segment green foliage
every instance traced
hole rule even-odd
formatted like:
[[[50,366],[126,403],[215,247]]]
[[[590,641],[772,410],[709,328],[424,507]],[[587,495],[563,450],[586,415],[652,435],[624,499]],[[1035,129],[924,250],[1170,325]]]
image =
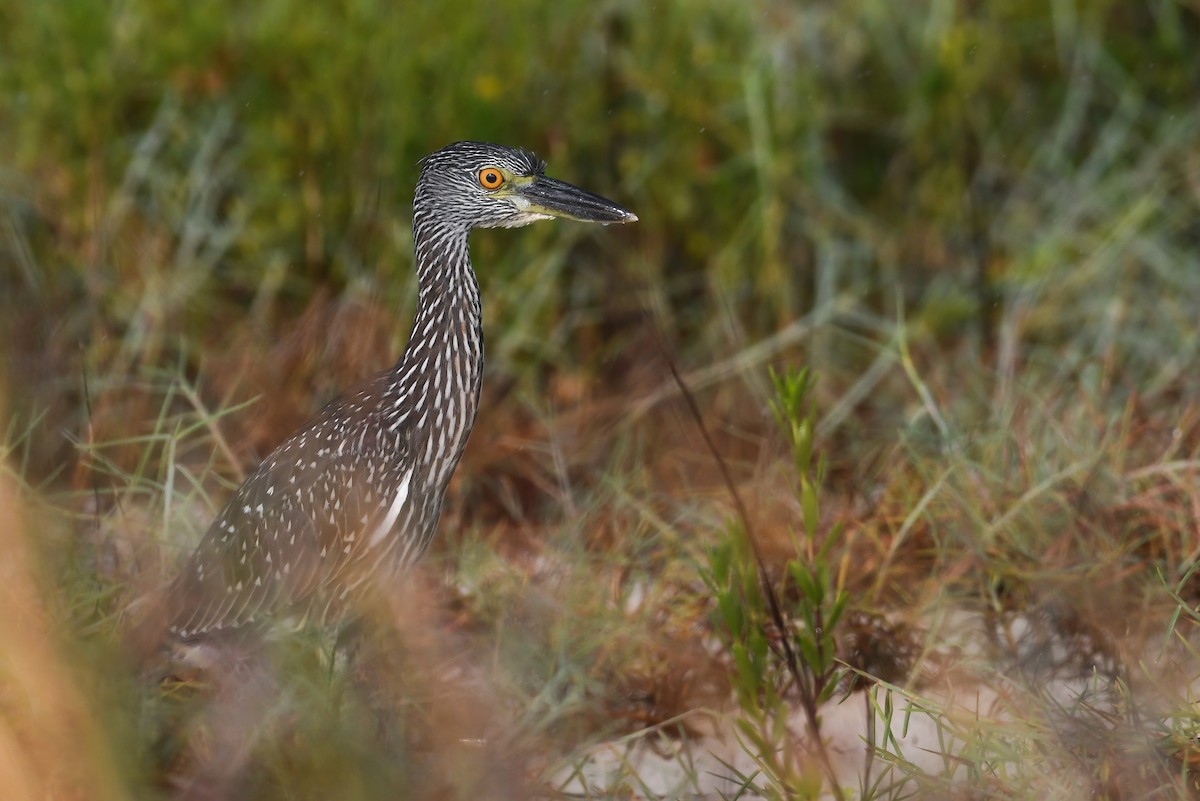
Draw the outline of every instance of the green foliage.
[[[795,493],[802,510],[800,535],[795,541],[795,555],[784,562],[784,572],[795,592],[774,585],[746,519],[730,527],[727,538],[712,548],[703,576],[715,602],[715,622],[731,654],[733,684],[742,713],[737,725],[768,780],[765,790],[773,797],[818,797],[823,786],[818,773],[806,772],[797,760],[798,750],[787,727],[796,695],[807,719],[807,750],[837,789],[820,736],[818,708],[834,695],[842,670],[836,662],[836,634],[848,601],[843,574],[833,575],[837,549],[843,530],[838,524],[821,537],[819,491],[824,474],[823,459],[813,463],[813,430],[815,413],[809,400],[815,383],[808,369],[770,373],[775,392],[771,407],[780,430],[791,449],[795,474]]]
[[[729,328],[711,325],[714,310],[733,315],[750,340],[845,292],[888,314],[897,293],[933,335],[987,334],[997,299],[1052,288],[1067,307],[1083,288],[1043,287],[1097,247],[1159,284],[1185,283],[1198,272],[1184,243],[1195,204],[1176,164],[1187,164],[1196,133],[1197,19],[1166,0],[1145,5],[1098,2],[747,4],[686,0],[663,3],[461,3],[403,7],[377,1],[318,5],[279,0],[256,4],[56,1],[8,4],[0,14],[0,152],[10,155],[4,182],[58,230],[57,246],[32,253],[46,273],[87,273],[94,292],[137,271],[166,271],[160,256],[126,244],[132,221],[95,240],[97,225],[118,202],[165,237],[182,236],[185,219],[164,202],[167,183],[206,170],[200,151],[215,147],[225,164],[214,177],[214,223],[237,221],[238,234],[194,291],[206,306],[243,305],[260,290],[265,264],[287,265],[281,298],[288,320],[319,285],[340,289],[364,280],[398,296],[405,288],[407,214],[416,159],[457,137],[488,138],[535,146],[560,174],[618,197],[643,214],[636,234],[642,252],[621,258],[667,301],[668,321],[702,353],[723,342]],[[558,338],[522,336],[518,346],[499,350],[517,373],[522,365],[571,360],[596,368],[627,343],[608,336],[589,353],[563,337],[606,327],[596,314],[617,314],[636,287],[570,239],[578,234],[545,231],[518,238],[480,240],[485,285],[507,286],[557,242],[579,269],[565,270],[561,252],[543,271],[546,295],[489,293],[492,330],[567,327]],[[163,107],[175,110],[144,176],[130,169]],[[1089,342],[1069,317],[1034,321],[1047,340]],[[1135,370],[1167,334],[1125,343],[1117,352]],[[119,335],[131,317],[114,309],[105,324]],[[207,145],[204,138],[224,115],[228,133]],[[183,327],[192,336],[212,323],[198,314]],[[836,354],[848,370],[860,356],[845,346]]]

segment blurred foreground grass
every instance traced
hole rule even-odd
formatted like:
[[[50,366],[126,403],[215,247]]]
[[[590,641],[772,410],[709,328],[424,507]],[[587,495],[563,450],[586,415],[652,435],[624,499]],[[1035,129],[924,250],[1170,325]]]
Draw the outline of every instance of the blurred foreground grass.
[[[1072,642],[1081,670],[1111,673],[1123,717],[1073,731],[1043,704],[1014,729],[973,731],[961,752],[988,791],[1022,798],[1195,793],[1197,643],[1200,407],[1200,23],[1195,6],[1176,2],[775,2],[334,4],[65,1],[0,5],[0,281],[6,482],[33,516],[5,524],[6,553],[33,552],[12,597],[21,626],[1,629],[0,653],[27,655],[33,666],[2,662],[0,770],[35,765],[19,797],[171,797],[189,759],[234,741],[244,797],[411,797],[470,797],[480,785],[519,798],[605,734],[645,731],[697,708],[729,710],[735,681],[701,573],[732,512],[713,466],[668,382],[656,331],[670,342],[780,570],[801,517],[769,411],[768,364],[804,364],[816,370],[816,440],[829,465],[821,490],[822,531],[845,525],[836,553],[857,619],[889,622],[840,632],[844,660],[911,693],[933,680],[916,668],[882,676],[896,627],[913,627],[934,650],[946,610],[971,610],[991,621],[986,666],[1036,685],[1051,642]],[[448,503],[437,550],[418,579],[421,615],[395,614],[400,668],[335,669],[320,643],[284,643],[271,677],[293,703],[265,711],[256,739],[221,740],[221,716],[137,683],[112,632],[123,605],[167,573],[245,469],[332,394],[399,353],[413,304],[408,209],[419,156],[460,137],[534,147],[557,175],[625,202],[643,221],[600,235],[564,224],[475,237],[490,353],[483,414]],[[41,767],[60,730],[86,781]],[[1044,641],[1032,658],[1012,634],[1014,615]],[[949,779],[920,785],[938,797],[968,793]],[[380,732],[375,693],[392,696],[390,723]]]

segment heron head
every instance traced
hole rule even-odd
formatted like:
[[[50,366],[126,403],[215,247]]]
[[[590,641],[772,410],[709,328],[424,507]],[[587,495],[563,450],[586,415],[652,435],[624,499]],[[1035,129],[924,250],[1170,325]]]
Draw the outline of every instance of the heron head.
[[[467,227],[520,227],[542,219],[561,218],[606,224],[634,222],[638,219],[636,215],[604,197],[545,175],[546,163],[527,150],[471,141],[450,144],[422,159],[414,207],[417,216],[428,215],[432,221],[457,224]]]

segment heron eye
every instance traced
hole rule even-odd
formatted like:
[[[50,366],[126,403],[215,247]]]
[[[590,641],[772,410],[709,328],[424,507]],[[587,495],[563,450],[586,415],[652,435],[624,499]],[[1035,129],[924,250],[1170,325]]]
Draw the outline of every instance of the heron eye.
[[[485,188],[491,190],[497,189],[503,184],[504,180],[502,173],[498,169],[492,168],[484,168],[478,175],[479,182]]]

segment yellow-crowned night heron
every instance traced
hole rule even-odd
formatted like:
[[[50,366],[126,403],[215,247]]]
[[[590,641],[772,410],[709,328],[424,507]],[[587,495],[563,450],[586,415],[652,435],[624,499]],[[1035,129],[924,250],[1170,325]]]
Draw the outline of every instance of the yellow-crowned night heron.
[[[224,507],[172,586],[168,601],[169,630],[184,641],[251,624],[276,611],[326,618],[333,609],[340,614],[359,591],[398,574],[420,556],[434,536],[445,489],[462,454],[476,416],[483,365],[480,294],[468,253],[468,235],[476,227],[516,227],[554,217],[601,223],[630,223],[638,217],[607,199],[544,175],[545,164],[528,151],[477,142],[458,142],[423,159],[414,199],[413,231],[419,294],[414,324],[406,348],[394,367],[334,400],[265,459]]]

